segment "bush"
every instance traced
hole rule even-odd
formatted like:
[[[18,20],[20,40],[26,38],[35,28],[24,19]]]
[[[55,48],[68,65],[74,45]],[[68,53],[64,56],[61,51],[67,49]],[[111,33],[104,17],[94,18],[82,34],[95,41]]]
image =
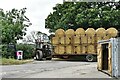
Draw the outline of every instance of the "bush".
[[[29,44],[17,44],[16,48],[17,46],[17,50],[22,50],[23,52],[23,59],[31,59],[33,57],[34,47],[36,46]]]
[[[2,57],[5,58],[15,58],[15,47],[13,48],[12,46],[11,48],[7,46],[9,45],[6,44],[1,44],[3,45],[0,45],[1,50],[2,48]]]

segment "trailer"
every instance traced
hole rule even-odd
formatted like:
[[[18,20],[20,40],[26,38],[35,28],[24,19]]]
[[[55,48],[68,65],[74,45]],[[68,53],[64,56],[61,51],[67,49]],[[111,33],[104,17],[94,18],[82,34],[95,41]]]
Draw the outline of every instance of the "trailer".
[[[118,30],[114,28],[109,28],[106,30],[103,28],[99,28],[96,30],[93,28],[89,28],[86,30],[85,30],[82,28],[78,28],[75,32],[73,29],[69,29],[65,31],[62,29],[60,29],[56,30],[55,35],[51,40],[51,41],[53,48],[53,52],[52,56],[58,58],[67,58],[75,56],[82,56],[86,58],[86,61],[94,61],[97,57],[97,46],[98,48],[97,42],[101,40],[107,40],[113,37],[113,38],[117,36],[118,32]]]
[[[52,54],[52,58],[59,58],[66,59],[71,58],[76,56],[80,56],[85,58],[87,62],[88,61],[96,61],[97,59],[97,51],[96,46],[97,48],[97,43],[95,43],[96,41],[93,43],[92,43],[88,41],[90,39],[87,39],[85,43],[79,42],[79,44],[77,44],[71,43],[74,42],[74,38],[75,39],[73,35],[71,38],[71,42],[72,41],[70,44],[65,45],[61,44],[57,45],[52,45],[53,49],[52,48],[53,53]],[[81,50],[79,52],[79,48],[83,50]],[[64,40],[65,42],[66,44],[66,40]],[[80,40],[82,39],[80,38],[79,38]],[[52,40],[51,43],[53,43]],[[66,37],[65,35],[64,37]]]

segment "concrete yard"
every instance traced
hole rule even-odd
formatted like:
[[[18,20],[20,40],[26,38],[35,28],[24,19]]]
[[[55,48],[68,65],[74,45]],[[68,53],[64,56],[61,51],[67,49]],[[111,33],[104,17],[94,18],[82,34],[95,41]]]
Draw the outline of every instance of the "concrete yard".
[[[97,70],[97,62],[87,62],[77,61],[73,61],[57,60],[53,59],[52,61],[35,61],[30,63],[19,65],[6,65],[2,66],[2,77],[5,78],[112,78],[106,74],[103,73]]]

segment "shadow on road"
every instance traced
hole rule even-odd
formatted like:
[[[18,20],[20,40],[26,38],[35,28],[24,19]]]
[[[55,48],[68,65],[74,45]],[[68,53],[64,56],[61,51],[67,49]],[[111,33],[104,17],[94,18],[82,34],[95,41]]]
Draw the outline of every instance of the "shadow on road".
[[[59,58],[55,58],[51,60],[54,61],[63,61],[76,62],[89,62],[85,60],[87,59],[84,57],[70,57],[72,58],[65,59]],[[93,61],[91,62],[96,62],[97,60],[96,59]]]

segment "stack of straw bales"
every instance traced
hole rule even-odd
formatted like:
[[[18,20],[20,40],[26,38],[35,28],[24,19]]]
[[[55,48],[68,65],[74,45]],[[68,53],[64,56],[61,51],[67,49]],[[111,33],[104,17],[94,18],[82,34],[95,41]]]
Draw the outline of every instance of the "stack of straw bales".
[[[56,36],[52,38],[52,43],[54,47],[55,45],[54,50],[54,52],[57,54],[62,54],[60,55],[65,54],[91,54],[95,53],[96,55],[97,48],[96,48],[97,46],[96,45],[99,40],[106,40],[111,38],[112,37],[116,37],[118,32],[115,28],[109,28],[106,30],[103,28],[99,28],[96,30],[92,29],[94,28],[89,28],[86,30],[85,30],[82,28],[78,28],[75,32],[73,29],[69,29],[65,31],[62,29],[60,29],[56,30],[55,35]]]
[[[95,47],[95,43],[94,45],[95,41],[95,36],[96,32],[93,28],[89,28],[85,31],[87,39],[87,44],[88,44],[86,48],[87,51],[85,51],[89,54],[94,53],[96,53],[96,51],[94,47]]]

